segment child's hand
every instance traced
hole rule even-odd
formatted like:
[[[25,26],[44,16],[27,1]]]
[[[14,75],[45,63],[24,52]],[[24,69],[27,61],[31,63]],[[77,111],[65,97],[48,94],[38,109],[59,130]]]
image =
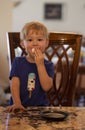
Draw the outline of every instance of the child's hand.
[[[44,56],[40,49],[35,49],[34,53],[35,61],[35,62],[37,66],[44,64]]]
[[[10,112],[23,111],[25,111],[27,109],[25,108],[20,104],[18,105],[14,104],[12,105],[7,107],[6,109],[9,113]]]

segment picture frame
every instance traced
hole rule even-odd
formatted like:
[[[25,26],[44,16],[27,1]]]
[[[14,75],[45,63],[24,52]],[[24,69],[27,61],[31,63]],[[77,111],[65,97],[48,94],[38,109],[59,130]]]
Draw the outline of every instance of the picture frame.
[[[58,19],[58,20],[62,19],[62,4],[60,3],[46,3],[44,7],[44,12],[45,10],[44,14],[44,18],[47,19]]]

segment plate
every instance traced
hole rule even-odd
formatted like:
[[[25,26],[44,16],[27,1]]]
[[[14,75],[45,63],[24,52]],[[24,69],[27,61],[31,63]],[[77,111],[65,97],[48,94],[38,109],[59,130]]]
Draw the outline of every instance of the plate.
[[[43,111],[40,113],[41,117],[42,117],[46,119],[58,121],[62,121],[66,119],[69,114],[68,112],[60,111]]]

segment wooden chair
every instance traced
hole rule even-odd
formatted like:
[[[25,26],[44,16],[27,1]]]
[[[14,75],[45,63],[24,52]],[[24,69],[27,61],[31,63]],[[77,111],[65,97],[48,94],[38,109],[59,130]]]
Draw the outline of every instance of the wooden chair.
[[[75,91],[76,87],[75,86],[77,74],[78,68],[79,59],[81,43],[82,35],[78,34],[70,33],[64,33],[50,32],[49,39],[49,45],[46,50],[45,54],[46,58],[54,63],[55,69],[55,73],[53,87],[47,94],[48,97],[50,101],[50,104],[55,106],[59,105],[66,106],[72,106],[74,102]],[[21,48],[20,43],[20,33],[18,32],[8,32],[7,35],[7,43],[9,55],[9,63],[11,68],[11,64],[15,56],[15,52],[14,49],[17,49],[15,48],[20,47],[22,50],[22,55],[27,53]]]

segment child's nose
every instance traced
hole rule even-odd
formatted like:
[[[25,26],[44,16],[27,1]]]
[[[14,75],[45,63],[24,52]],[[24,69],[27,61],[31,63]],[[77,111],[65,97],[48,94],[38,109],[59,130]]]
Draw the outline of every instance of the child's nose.
[[[34,40],[33,43],[33,45],[37,45],[37,40]]]

